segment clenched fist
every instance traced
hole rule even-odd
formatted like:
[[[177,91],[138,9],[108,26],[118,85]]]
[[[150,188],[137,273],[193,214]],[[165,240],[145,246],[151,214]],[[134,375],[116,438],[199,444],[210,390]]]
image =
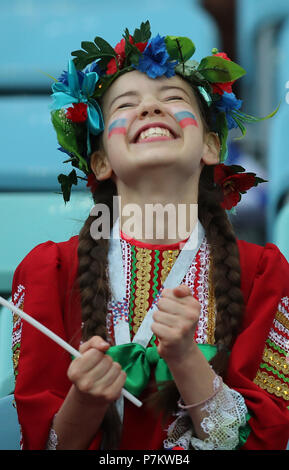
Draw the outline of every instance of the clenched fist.
[[[172,289],[164,289],[157,304],[158,310],[154,311],[153,318],[154,321],[151,328],[153,332],[158,338],[159,342],[158,347],[158,351],[161,357],[168,363],[172,360],[175,361],[181,360],[191,351],[194,346],[194,335],[199,318],[201,307],[198,301],[192,295],[190,289],[184,284]]]
[[[104,353],[109,349],[109,344],[105,342],[100,336],[94,336],[80,346],[81,357],[74,359],[70,365],[68,371],[68,378],[73,382],[79,393],[79,395],[84,402],[92,399],[102,405],[106,405],[118,399],[119,398],[126,379],[126,374],[121,368],[120,364],[113,361],[113,359]]]

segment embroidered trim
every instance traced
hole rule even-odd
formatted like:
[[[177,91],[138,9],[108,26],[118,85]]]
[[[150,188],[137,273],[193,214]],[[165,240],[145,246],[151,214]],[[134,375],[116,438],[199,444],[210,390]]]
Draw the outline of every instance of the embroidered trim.
[[[210,256],[209,278],[208,289],[208,298],[209,296],[208,303],[208,343],[212,345],[216,344],[215,343],[215,338],[214,334],[215,330],[216,310],[215,301],[214,288],[212,278],[213,272],[213,268],[212,257]]]
[[[289,319],[289,297],[287,296],[286,296],[282,298],[279,305],[279,310],[284,314],[287,319]]]
[[[265,347],[265,349],[263,355],[263,361],[264,361],[275,368],[276,369],[286,375],[289,375],[289,365],[286,361],[285,357],[282,357],[277,351],[273,351],[272,349]]]
[[[196,342],[201,344],[208,343],[208,329],[209,313],[208,309],[209,303],[209,271],[210,255],[209,246],[205,237],[201,245],[199,252],[199,268],[196,273],[196,281],[195,286],[197,297],[201,305],[201,311],[197,328],[196,333]]]
[[[289,343],[288,330],[282,325],[277,321],[274,318],[272,327],[270,330],[268,337],[274,343],[279,347],[287,352],[289,352]]]
[[[261,362],[254,381],[260,387],[270,393],[282,398],[287,401],[289,400],[289,389],[288,385],[289,381],[289,365],[286,361],[286,355],[289,350],[289,314],[288,309],[289,301],[289,297],[283,297],[279,303],[275,317],[266,342]]]
[[[276,379],[272,376],[267,373],[268,372],[258,370],[256,377],[253,382],[257,384],[257,385],[271,394],[273,394],[278,397],[280,397],[287,401],[289,401],[289,393],[288,386],[283,383],[278,379]]]
[[[289,320],[282,312],[278,310],[275,317],[278,322],[288,330],[289,330]]]
[[[287,382],[289,385],[289,378],[286,378],[285,375],[279,372],[271,366],[265,363],[261,363],[260,366],[261,369],[265,369],[271,372],[275,375],[276,375],[285,382]]]
[[[18,374],[18,366],[20,353],[22,326],[23,323],[21,318],[17,314],[13,314],[13,321],[12,342],[13,364],[15,380]],[[17,287],[17,291],[13,295],[12,299],[14,306],[18,308],[23,311],[24,307],[25,288],[21,283]]]
[[[162,267],[161,276],[161,284],[163,284],[164,283],[176,260],[179,254],[180,250],[164,250],[163,253]]]
[[[133,332],[136,333],[144,318],[149,308],[150,275],[151,269],[152,251],[146,248],[139,248],[138,246],[136,257],[137,261],[136,265],[137,271],[136,290],[135,295],[135,306],[133,320]]]
[[[129,320],[130,318],[129,325],[131,331],[133,327],[132,317],[133,319],[134,307],[135,292],[136,278],[136,261],[137,263],[136,256],[136,249],[135,245],[130,247],[131,251],[132,260],[131,271],[131,282],[129,292]]]
[[[160,252],[159,250],[155,250],[154,268],[153,273],[154,274],[153,281],[153,298],[155,298],[157,296],[158,292],[158,273],[160,268],[159,267],[160,262],[159,255],[160,257]]]
[[[123,258],[126,287],[126,300],[129,310],[129,323],[132,338],[137,330],[146,312],[144,309],[144,301],[150,302],[150,295],[154,303],[157,299],[157,292],[161,285],[161,281],[168,273],[170,268],[176,260],[180,250],[152,250],[135,246],[127,241],[122,240]],[[212,264],[210,256],[210,247],[205,237],[199,250],[183,281],[188,286],[195,297],[201,303],[201,311],[199,321],[196,330],[195,339],[197,343],[203,344],[207,343],[214,344],[214,335],[216,314],[216,310],[213,285],[212,280]],[[112,305],[108,304],[107,322],[108,340],[114,345],[114,337],[112,313],[111,309]],[[149,271],[149,279],[142,281],[149,283],[145,285],[139,279],[139,274],[145,278],[144,257],[140,255],[141,250],[150,254],[151,259],[149,263],[146,260],[147,268]],[[124,313],[124,305],[119,305],[119,314]],[[153,337],[150,343],[154,344],[157,340]],[[149,297],[147,297],[147,293],[148,284],[149,284]],[[136,315],[136,306],[138,311],[138,317]],[[134,326],[135,331],[131,330]]]
[[[286,351],[285,351],[278,346],[269,339],[268,340],[267,338],[266,343],[270,345],[269,346],[276,350],[280,352],[280,354],[286,355]]]

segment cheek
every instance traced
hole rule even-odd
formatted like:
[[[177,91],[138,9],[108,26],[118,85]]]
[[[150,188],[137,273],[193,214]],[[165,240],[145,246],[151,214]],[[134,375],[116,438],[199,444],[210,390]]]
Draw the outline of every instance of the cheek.
[[[127,118],[122,117],[124,118],[119,118],[114,120],[109,124],[108,129],[108,139],[111,139],[113,136],[118,135],[126,135],[127,131]]]
[[[175,118],[179,124],[181,128],[185,128],[188,126],[192,126],[199,127],[196,116],[191,112],[187,110],[180,110],[176,112],[175,111],[174,116]]]

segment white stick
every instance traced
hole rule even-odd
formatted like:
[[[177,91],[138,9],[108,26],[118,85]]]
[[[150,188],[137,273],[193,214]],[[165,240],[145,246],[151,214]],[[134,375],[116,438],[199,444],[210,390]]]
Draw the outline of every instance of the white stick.
[[[80,357],[81,353],[70,345],[49,329],[29,315],[13,305],[11,302],[9,302],[0,296],[0,304],[9,309],[21,317],[21,318],[29,323],[51,339],[75,357]],[[122,394],[129,400],[138,407],[142,406],[142,402],[140,401],[129,392],[122,388]]]

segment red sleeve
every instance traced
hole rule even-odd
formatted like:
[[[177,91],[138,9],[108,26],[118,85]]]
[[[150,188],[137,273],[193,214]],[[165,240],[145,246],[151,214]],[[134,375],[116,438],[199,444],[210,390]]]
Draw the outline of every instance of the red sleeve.
[[[22,433],[22,449],[44,449],[54,415],[61,405],[71,385],[67,377],[66,372],[71,360],[70,355],[53,341],[26,322],[14,317],[13,346],[14,365],[16,378],[15,397],[19,421]],[[12,289],[12,299],[14,304],[35,318],[62,338],[67,341],[63,320],[64,304],[64,294],[61,289],[59,248],[57,244],[49,241],[35,247],[18,266],[14,274]]]
[[[249,424],[251,430],[243,449],[248,450],[285,450],[289,437],[289,410],[288,366],[285,357],[289,350],[288,326],[289,322],[289,264],[276,246],[272,244],[267,244],[260,253],[260,246],[244,243],[239,243],[242,274],[242,282],[246,306],[242,329],[236,340],[231,353],[227,379],[228,385],[240,392],[244,398],[251,416]],[[252,277],[252,269],[256,270]]]

